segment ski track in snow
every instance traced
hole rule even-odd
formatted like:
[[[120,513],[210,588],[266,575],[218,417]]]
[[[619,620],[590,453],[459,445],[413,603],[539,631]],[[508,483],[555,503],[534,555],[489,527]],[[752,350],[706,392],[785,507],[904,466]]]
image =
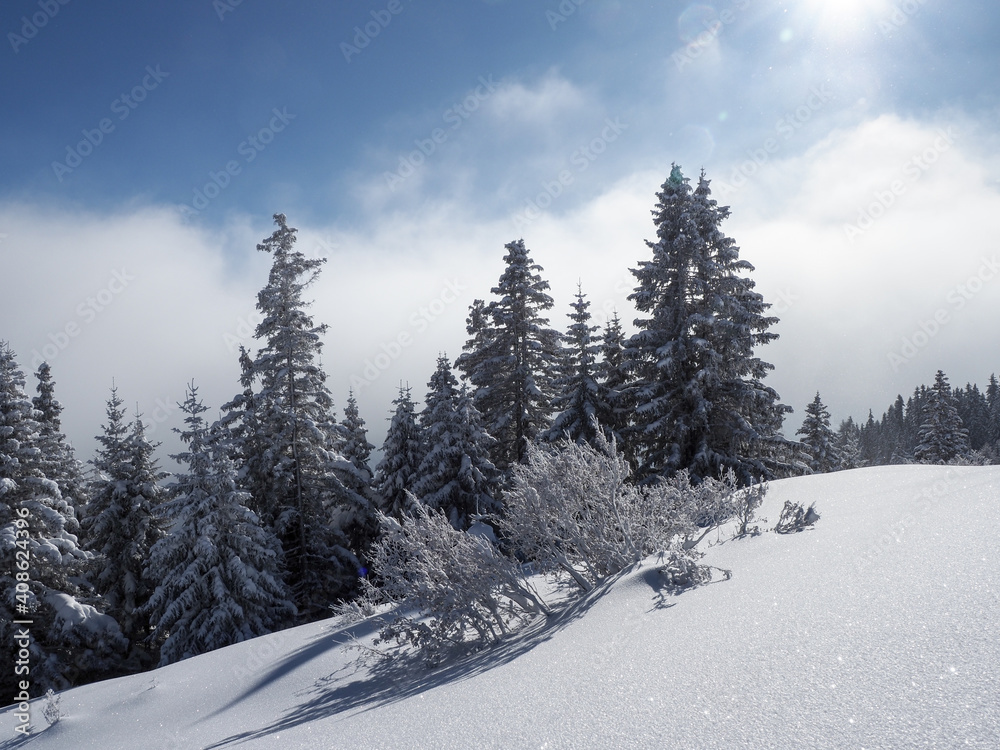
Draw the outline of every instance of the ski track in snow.
[[[438,669],[369,670],[354,663],[356,653],[343,648],[349,634],[322,622],[267,636],[150,672],[78,688],[61,694],[62,721],[46,728],[39,699],[31,707],[36,734],[26,741],[14,738],[12,706],[0,712],[0,747],[36,750],[230,748],[749,748],[1000,748],[1000,562],[1000,467],[891,466],[774,481],[759,514],[773,528],[785,499],[815,504],[822,517],[813,529],[790,535],[767,534],[710,546],[703,562],[732,571],[732,576],[675,596],[658,589],[654,557],[553,623],[537,623],[508,643]],[[361,623],[349,633],[363,639],[374,633],[371,623]]]

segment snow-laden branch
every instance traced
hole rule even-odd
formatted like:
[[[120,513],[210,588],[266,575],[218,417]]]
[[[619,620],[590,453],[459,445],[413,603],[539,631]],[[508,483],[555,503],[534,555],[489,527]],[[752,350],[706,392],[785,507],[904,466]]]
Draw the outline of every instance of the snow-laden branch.
[[[599,435],[596,448],[584,443],[562,443],[557,451],[530,446],[525,464],[514,467],[511,491],[506,495],[507,511],[502,527],[503,535],[511,546],[543,570],[565,572],[586,592],[601,581],[652,554],[674,549],[689,553],[707,533],[735,515],[736,482],[732,474],[722,481],[707,479],[693,487],[685,471],[655,485],[640,487],[628,482],[630,468],[614,444]]]
[[[517,562],[501,554],[491,542],[480,536],[455,530],[443,514],[427,507],[413,498],[414,515],[402,521],[380,514],[381,535],[371,552],[371,577],[365,580],[360,611],[371,611],[375,605],[386,603],[395,605],[395,615],[380,631],[378,642],[393,642],[418,648],[430,662],[438,660],[447,646],[472,640],[495,642],[508,633],[512,623],[550,611],[525,578]]]

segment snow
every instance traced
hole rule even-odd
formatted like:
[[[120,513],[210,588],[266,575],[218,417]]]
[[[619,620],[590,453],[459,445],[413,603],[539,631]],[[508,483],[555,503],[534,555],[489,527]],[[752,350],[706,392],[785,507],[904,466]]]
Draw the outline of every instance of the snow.
[[[46,601],[55,611],[56,623],[64,633],[75,629],[79,632],[85,631],[100,636],[107,634],[120,636],[120,629],[118,624],[111,616],[101,613],[93,606],[79,602],[69,595],[55,591],[49,591],[44,597]]]
[[[785,500],[816,504],[822,518],[810,531],[729,541],[721,532],[702,562],[733,571],[730,577],[675,596],[660,589],[654,557],[548,623],[540,622],[501,646],[432,671],[412,666],[360,666],[345,645],[374,634],[371,622],[339,630],[331,620],[259,638],[147,673],[82,687],[61,694],[62,721],[45,729],[39,700],[31,707],[37,735],[28,745],[31,749],[220,748],[803,748],[1000,747],[1000,562],[996,553],[1000,514],[1000,467],[892,466],[774,481],[760,512],[773,527]],[[0,713],[0,729],[12,737],[15,721],[9,708]]]

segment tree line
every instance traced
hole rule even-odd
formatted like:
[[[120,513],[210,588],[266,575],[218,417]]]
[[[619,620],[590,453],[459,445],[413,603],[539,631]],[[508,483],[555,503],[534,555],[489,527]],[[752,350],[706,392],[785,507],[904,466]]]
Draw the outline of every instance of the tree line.
[[[730,211],[715,201],[703,172],[694,184],[674,165],[652,211],[656,234],[633,273],[634,334],[626,335],[617,314],[602,328],[592,324],[585,292],[578,286],[565,332],[551,326],[549,286],[522,239],[507,243],[499,283],[468,309],[466,343],[456,360],[439,355],[419,413],[410,387],[400,387],[378,464],[352,392],[339,419],[319,360],[328,328],[311,317],[307,292],[326,259],[308,258],[295,249],[296,231],[282,214],[274,215],[275,230],[256,247],[273,258],[268,280],[257,296],[256,349],[241,348],[239,389],[213,423],[193,381],[187,388],[177,473],[162,472],[140,414],[129,420],[117,390],[112,388],[96,454],[86,471],[64,436],[50,367],[42,363],[32,398],[10,347],[0,345],[0,656],[11,656],[14,619],[31,616],[32,690],[39,692],[149,668],[327,615],[332,604],[370,596],[381,581],[370,573],[373,550],[386,557],[385,535],[415,533],[428,518],[441,519],[458,535],[472,533],[496,540],[561,554],[565,547],[527,539],[525,519],[509,517],[531,511],[523,467],[563,453],[577,457],[552,466],[608,465],[635,490],[614,490],[634,507],[649,505],[648,497],[679,498],[678,479],[697,496],[697,487],[735,490],[767,479],[896,460],[950,460],[996,442],[998,388],[994,378],[987,396],[938,384],[859,428],[849,420],[834,434],[818,393],[796,441],[782,436],[783,417],[791,410],[764,381],[772,367],[756,351],[777,337],[770,329],[776,322],[750,276],[754,269],[720,228]],[[684,517],[662,514],[656,528],[692,530],[708,511],[686,500]],[[30,570],[15,572],[17,552],[30,556]],[[952,453],[951,438],[972,440]],[[5,694],[13,675],[0,676]],[[633,545],[631,559],[649,545]]]

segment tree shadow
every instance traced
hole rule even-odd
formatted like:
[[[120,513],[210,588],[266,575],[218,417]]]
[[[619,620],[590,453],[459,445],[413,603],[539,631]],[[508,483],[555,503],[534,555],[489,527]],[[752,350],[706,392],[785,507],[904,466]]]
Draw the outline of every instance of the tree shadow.
[[[207,746],[204,750],[210,750],[261,738],[349,711],[368,711],[405,700],[445,684],[466,680],[513,661],[546,641],[586,613],[621,574],[617,574],[583,596],[564,605],[547,617],[540,617],[498,643],[450,659],[445,663],[431,668],[419,655],[410,653],[379,660],[365,670],[355,664],[355,673],[363,672],[364,676],[347,683],[334,675],[321,679],[311,688],[299,694],[306,699],[270,725],[232,735]],[[370,618],[361,623],[329,633],[282,660],[247,691],[216,713],[226,711],[279,676],[293,670],[315,656],[333,647],[373,633],[379,628],[381,620]]]
[[[679,586],[669,581],[663,574],[662,567],[652,566],[640,573],[638,577],[652,589],[654,594],[653,608],[649,611],[668,609],[677,605],[676,598],[681,594],[692,589],[723,582],[731,579],[732,571],[712,566],[699,566],[708,571],[710,577],[708,580],[688,585]]]

